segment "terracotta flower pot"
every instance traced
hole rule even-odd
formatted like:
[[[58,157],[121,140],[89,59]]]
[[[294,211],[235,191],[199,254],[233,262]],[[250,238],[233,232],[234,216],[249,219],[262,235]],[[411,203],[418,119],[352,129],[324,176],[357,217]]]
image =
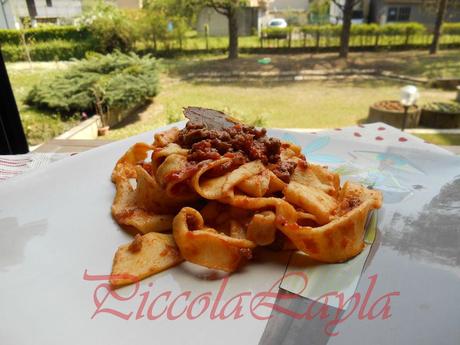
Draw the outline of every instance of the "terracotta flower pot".
[[[108,126],[103,126],[105,127],[98,128],[98,136],[105,136],[109,131],[110,127]]]

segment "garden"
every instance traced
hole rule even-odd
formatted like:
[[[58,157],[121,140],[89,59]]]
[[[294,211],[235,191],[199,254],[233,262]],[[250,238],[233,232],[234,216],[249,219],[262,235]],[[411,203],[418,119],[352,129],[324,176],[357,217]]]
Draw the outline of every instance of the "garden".
[[[133,51],[141,55],[150,54],[162,57],[191,56],[205,54],[223,54],[228,48],[228,38],[200,36],[190,26],[183,29],[174,27],[171,31],[158,34],[144,17],[137,25],[132,25],[125,17],[119,24],[106,23],[102,24],[95,22],[87,25],[75,26],[54,26],[17,30],[0,30],[0,42],[5,60],[9,62],[24,61],[51,61],[81,59],[89,52],[109,53],[117,49],[124,51]],[[244,36],[239,38],[240,52],[248,54],[325,52],[337,49],[340,44],[341,25],[309,25],[301,27],[273,28],[262,29],[260,36]],[[432,34],[420,23],[399,23],[386,25],[366,24],[352,26],[350,38],[350,47],[357,51],[380,51],[418,49],[426,48],[431,44]],[[441,48],[460,48],[460,23],[446,23],[443,27],[443,34],[441,38]]]
[[[327,69],[331,70],[351,68],[366,70],[371,67],[378,67],[408,75],[434,77],[459,75],[460,63],[457,57],[458,51],[445,51],[435,56],[413,52],[397,52],[387,54],[383,57],[377,53],[352,53],[346,65],[333,54],[277,55],[269,65],[262,65],[257,62],[263,56],[257,55],[242,56],[237,62],[230,62],[222,56],[202,56],[198,58],[166,59],[141,58],[117,53],[104,57],[93,55],[76,67],[74,62],[34,62],[31,68],[28,63],[11,63],[7,65],[29,141],[33,146],[50,139],[76,124],[81,119],[95,113],[107,114],[116,108],[118,92],[110,87],[102,101],[103,111],[97,109],[94,92],[115,84],[119,86],[124,95],[129,95],[144,105],[121,123],[112,127],[105,139],[120,139],[182,119],[181,108],[188,105],[200,105],[224,110],[251,124],[272,127],[283,127],[328,128],[366,122],[370,105],[382,100],[399,98],[399,88],[404,84],[397,81],[371,79],[288,82],[259,82],[247,83],[237,82],[215,83],[196,82],[185,78],[190,71],[217,73],[230,70],[254,72],[281,71],[288,67],[300,69]],[[455,96],[455,92],[420,86],[421,98],[420,105],[436,102],[451,103]],[[123,78],[139,78],[139,83],[113,82],[110,73],[100,80],[97,71],[108,72],[107,62],[119,58],[127,61],[115,63],[117,70],[123,69]],[[458,135],[425,135],[426,139],[442,144],[459,144]],[[132,70],[130,64],[139,60],[148,65],[152,72],[147,75],[125,75]],[[80,83],[81,75],[91,74],[91,85]],[[68,94],[70,88],[76,90]],[[134,107],[133,103],[125,109]],[[157,94],[151,102],[153,94]]]
[[[21,61],[59,61],[84,58],[88,52],[96,52],[104,54],[119,50],[123,52],[134,52],[140,55],[153,54],[158,57],[193,56],[204,54],[222,54],[227,50],[230,40],[226,37],[212,37],[208,34],[211,30],[208,23],[202,28],[196,28],[197,17],[201,7],[192,1],[187,2],[163,0],[165,1],[145,1],[143,9],[134,10],[123,10],[109,3],[98,1],[80,17],[75,20],[75,25],[60,26],[44,24],[31,29],[26,19],[22,30],[0,30],[0,42],[5,60],[10,62]],[[340,46],[340,35],[343,25],[317,24],[305,25],[297,21],[291,21],[291,25],[285,28],[264,28],[250,36],[239,37],[239,52],[250,54],[320,52],[335,50]],[[368,24],[352,25],[350,33],[350,46],[352,50],[365,51],[381,51],[429,48],[433,35],[432,31],[420,23],[403,22],[380,25],[374,23]],[[460,47],[460,23],[445,23],[442,27],[440,44],[443,49]],[[204,33],[199,35],[197,30]]]
[[[94,114],[100,115],[105,126],[111,126],[106,139],[118,139],[182,119],[181,110],[184,106],[197,105],[222,109],[253,125],[273,127],[302,127],[309,128],[345,126],[366,122],[370,104],[398,98],[398,90],[405,81],[384,78],[382,72],[424,79],[459,77],[460,65],[456,48],[460,47],[460,23],[445,23],[440,46],[449,49],[432,56],[418,50],[429,45],[432,36],[422,24],[412,23],[379,25],[365,24],[352,26],[350,44],[354,51],[346,61],[326,52],[338,48],[341,25],[301,25],[280,29],[263,29],[260,36],[240,37],[240,59],[233,61],[223,58],[229,41],[224,37],[199,36],[192,29],[189,14],[153,6],[140,11],[123,11],[104,3],[99,3],[91,11],[84,14],[74,26],[44,26],[19,30],[0,30],[0,42],[29,143],[34,146],[52,138]],[[306,78],[303,82],[263,79],[252,81],[237,78],[208,81],[189,77],[193,75],[257,75],[291,73],[344,73],[351,70],[356,71],[376,70],[381,77],[315,80]],[[421,104],[425,112],[458,113],[454,93],[431,88],[429,83],[423,81],[420,88],[422,95]],[[429,120],[421,114],[420,126],[439,127],[446,117],[431,116]],[[431,136],[427,139],[441,143],[458,143],[458,136]],[[456,126],[454,115],[451,125]]]

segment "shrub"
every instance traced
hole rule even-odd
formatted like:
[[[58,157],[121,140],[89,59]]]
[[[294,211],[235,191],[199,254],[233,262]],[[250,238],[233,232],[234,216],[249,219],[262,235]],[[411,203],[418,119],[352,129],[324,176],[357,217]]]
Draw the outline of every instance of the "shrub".
[[[23,32],[27,41],[36,42],[59,40],[80,41],[90,39],[90,32],[85,27],[67,26],[54,26],[48,25],[48,26],[19,30],[0,29],[0,44],[20,44],[21,40],[21,35]]]
[[[77,42],[71,41],[55,40],[53,41],[40,42],[28,45],[29,52],[30,56],[33,61],[69,60],[73,58],[82,59],[88,51],[92,50],[91,42],[87,41]],[[2,52],[5,60],[11,62],[22,61],[26,61],[25,47],[22,45],[4,45],[2,48]]]
[[[373,23],[371,24],[367,24],[351,25],[351,36],[369,36],[381,33],[390,36],[404,36],[407,34],[411,35],[424,33],[426,29],[421,23],[391,23],[383,26]],[[335,36],[339,36],[342,29],[342,25],[307,25],[300,28],[300,31],[304,34],[309,34],[313,35],[319,32],[322,35]]]
[[[412,35],[424,33],[426,30],[425,26],[419,23],[392,23],[382,26],[382,34],[389,36],[397,36]]]
[[[0,29],[0,44],[19,44],[21,40],[21,32],[18,30],[4,29]]]
[[[433,103],[428,103],[423,106],[423,110],[424,109],[432,111],[448,113],[460,113],[460,103],[456,102],[431,102]]]
[[[366,24],[352,25],[351,28],[351,35],[354,36],[367,36],[376,35],[376,34],[381,32],[381,28],[383,27],[377,24],[373,23],[374,24]]]
[[[318,25],[305,25],[300,28],[300,31],[305,35],[316,35],[319,31],[320,26]]]
[[[158,93],[157,63],[155,59],[149,56],[140,57],[133,53],[127,55],[117,51],[112,54],[102,55],[94,53],[73,65],[67,70],[32,87],[26,98],[26,103],[37,108],[54,111],[66,116],[72,115],[77,112],[98,113],[102,115],[113,110],[125,110],[141,104]]]
[[[342,29],[342,26],[340,25],[333,25],[327,24],[329,25],[321,25],[319,28],[319,32],[322,36],[339,37]]]
[[[124,52],[130,51],[135,40],[135,32],[133,23],[123,11],[111,4],[99,1],[92,9],[78,20],[78,27],[83,31],[88,31],[94,47],[98,52],[112,52],[116,50],[120,50]]]
[[[2,45],[1,49],[3,56],[4,60],[8,62],[14,62],[26,60],[25,52],[23,47],[18,45],[13,45],[10,44],[6,45]]]
[[[271,28],[266,28],[262,29],[262,33],[263,37],[270,39],[284,39],[288,38],[288,37],[292,31],[292,27],[283,28],[269,27]]]
[[[442,27],[442,33],[445,34],[456,35],[460,35],[460,23],[444,23]]]
[[[29,47],[30,56],[33,61],[44,61],[63,60],[80,59],[84,57],[87,52],[91,50],[92,46],[90,42],[85,41],[79,42],[75,42],[59,40],[54,40],[56,41],[42,42],[34,44]]]
[[[86,40],[90,38],[90,33],[86,28],[73,26],[42,26],[44,27],[33,28],[25,30],[25,36],[27,40],[40,41],[62,40],[77,41]]]

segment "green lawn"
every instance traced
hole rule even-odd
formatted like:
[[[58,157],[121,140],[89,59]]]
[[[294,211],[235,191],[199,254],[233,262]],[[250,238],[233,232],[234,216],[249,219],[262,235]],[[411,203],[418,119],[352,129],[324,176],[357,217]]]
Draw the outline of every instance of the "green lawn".
[[[39,64],[35,63],[31,66],[25,63],[19,63],[15,64],[7,64],[7,69],[19,110],[24,129],[28,140],[29,145],[37,145],[58,135],[74,126],[78,121],[74,119],[63,121],[58,114],[47,113],[30,107],[25,104],[24,100],[29,90],[34,84],[39,82],[45,78],[48,78],[64,67],[53,63],[45,63]]]
[[[312,69],[379,68],[404,74],[419,75],[460,76],[460,51],[442,51],[439,55],[432,57],[425,52],[373,53],[352,53],[347,61],[337,58],[337,54],[272,55],[272,64],[262,66],[256,62],[263,56],[257,55],[244,56],[236,61],[230,62],[222,56],[201,56],[188,59],[162,60],[161,91],[151,104],[140,112],[121,127],[112,129],[106,138],[117,139],[143,132],[181,119],[182,107],[192,105],[221,109],[249,123],[270,127],[301,127],[314,128],[347,126],[365,121],[369,106],[376,101],[388,99],[398,99],[400,87],[405,84],[389,81],[373,80],[296,82],[271,84],[267,83],[249,84],[240,83],[222,84],[199,84],[182,80],[183,76],[190,72],[249,71],[272,71]],[[32,146],[50,139],[76,124],[77,120],[61,121],[59,114],[50,114],[31,108],[24,104],[24,98],[32,85],[64,68],[65,64],[47,63],[35,63],[31,66],[25,63],[7,64],[8,70],[28,139]],[[421,87],[420,104],[432,101],[447,101],[454,98],[455,93]],[[428,138],[428,140],[441,140],[438,138]]]
[[[460,146],[460,135],[454,134],[417,134],[415,135],[427,141],[437,145],[453,145]]]
[[[434,78],[451,77],[460,77],[460,50],[444,50],[435,55],[431,55],[426,51],[380,52],[358,52],[350,53],[347,60],[339,58],[337,53],[305,54],[242,55],[237,61],[228,61],[224,55],[217,56],[209,55],[196,56],[192,58],[164,59],[163,64],[171,74],[182,76],[191,72],[195,72],[262,71],[300,70],[304,69],[325,70],[334,69],[338,70],[347,69],[373,69],[389,71],[399,74],[420,77]],[[267,65],[259,65],[258,59],[269,56],[272,62]]]
[[[318,128],[348,126],[365,121],[370,104],[383,99],[398,99],[400,83],[373,80],[351,81],[302,82],[272,85],[263,85],[223,84],[218,85],[198,84],[165,78],[161,92],[155,99],[153,105],[144,112],[139,120],[122,128],[111,130],[107,138],[114,139],[122,138],[149,130],[162,125],[182,119],[182,107],[193,105],[220,109],[241,119],[248,123],[270,127],[299,128]],[[421,88],[421,96],[424,102],[436,100],[446,100],[451,98],[451,93],[438,90]]]

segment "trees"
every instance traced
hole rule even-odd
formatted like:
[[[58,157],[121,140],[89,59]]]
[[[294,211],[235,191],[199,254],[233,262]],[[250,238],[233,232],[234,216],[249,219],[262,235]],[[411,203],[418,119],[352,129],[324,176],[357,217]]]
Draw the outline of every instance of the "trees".
[[[228,21],[228,35],[229,39],[228,56],[229,59],[236,59],[238,56],[238,11],[243,7],[247,5],[248,0],[146,0],[143,7],[150,12],[151,22],[157,29],[151,31],[160,32],[159,24],[162,28],[165,15],[171,18],[175,17],[178,21],[177,24],[184,26],[183,18],[187,18],[189,23],[193,22],[197,13],[205,7],[211,7],[218,13],[224,15]],[[260,3],[267,3],[271,0],[261,0]]]
[[[163,42],[166,48],[170,49],[172,40],[176,40],[181,50],[182,48],[186,33],[194,20],[196,12],[196,5],[193,0],[146,0],[143,7],[144,15],[141,32],[145,36],[153,41],[155,52],[158,48],[158,43]]]
[[[240,0],[207,0],[199,2],[202,3],[213,8],[216,12],[223,15],[227,17],[228,23],[229,46],[228,51],[228,59],[234,59],[238,58],[238,11],[240,7],[246,4],[246,1]]]
[[[92,45],[100,52],[112,52],[116,50],[120,50],[126,52],[132,50],[134,39],[134,26],[125,13],[112,4],[98,1],[93,7],[82,15],[77,21],[80,26],[86,28],[91,34]]]
[[[460,7],[460,0],[425,0],[424,8],[429,11],[431,9],[436,8],[436,19],[433,32],[433,37],[431,45],[429,50],[430,54],[436,54],[439,48],[439,43],[442,32],[442,26],[446,16],[446,12],[449,10]]]
[[[342,29],[340,37],[340,47],[339,56],[343,58],[347,58],[349,50],[349,44],[351,27],[351,23],[353,12],[354,7],[359,4],[362,0],[331,0],[339,9],[342,13]]]

